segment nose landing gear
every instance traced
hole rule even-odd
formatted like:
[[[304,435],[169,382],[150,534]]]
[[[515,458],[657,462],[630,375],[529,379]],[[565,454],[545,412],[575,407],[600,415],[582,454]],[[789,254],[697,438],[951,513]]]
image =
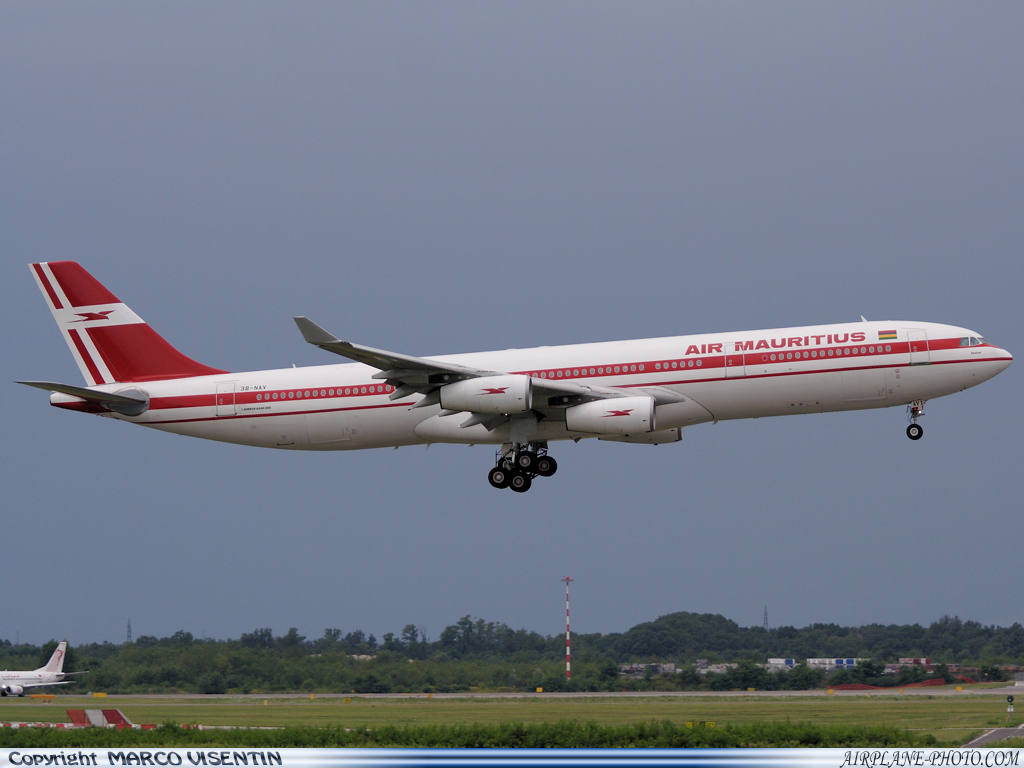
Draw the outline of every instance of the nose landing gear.
[[[549,477],[556,473],[557,463],[554,458],[548,455],[546,443],[530,443],[526,444],[506,444],[496,455],[496,466],[488,472],[488,481],[495,488],[511,488],[514,492],[523,493],[529,490],[535,477]]]
[[[911,422],[906,431],[908,437],[912,440],[919,440],[923,435],[923,428],[917,423],[919,418],[924,415],[924,406],[926,401],[921,400],[912,402],[907,409],[908,413],[908,417]]]

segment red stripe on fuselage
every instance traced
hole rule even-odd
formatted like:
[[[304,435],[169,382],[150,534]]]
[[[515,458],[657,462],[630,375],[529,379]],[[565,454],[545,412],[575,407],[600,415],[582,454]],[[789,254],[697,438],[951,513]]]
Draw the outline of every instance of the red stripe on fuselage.
[[[586,378],[659,375],[706,372],[716,375],[699,378],[672,379],[611,385],[622,389],[661,386],[679,386],[720,381],[734,381],[827,373],[846,372],[910,367],[906,358],[897,362],[880,360],[873,365],[845,365],[841,367],[811,368],[814,364],[839,360],[850,361],[867,358],[884,358],[899,354],[909,355],[908,343],[892,345],[890,351],[885,351],[884,345],[870,344],[857,345],[857,355],[853,354],[853,344],[830,348],[843,353],[827,357],[827,349],[817,349],[819,356],[803,359],[801,350],[799,359],[778,359],[780,354],[784,356],[786,352],[775,352],[777,360],[770,360],[770,354],[752,353],[701,358],[702,366],[683,366],[672,370],[661,361],[661,369],[654,369],[654,362],[619,364],[620,372],[589,375],[588,365]],[[350,394],[342,394],[345,388],[333,387],[335,394],[325,394],[314,399],[312,392],[328,391],[328,385],[308,387],[239,392],[235,393],[235,407],[254,404],[273,406],[286,403],[335,401],[339,399],[378,397],[393,391],[389,385],[369,384],[348,387]],[[207,407],[213,404],[214,392],[203,394],[156,398],[151,403],[151,411],[170,410],[181,408]],[[721,375],[726,357],[737,360],[737,365],[742,357],[744,367],[791,365],[801,362],[801,370],[777,371],[739,374],[727,377]],[[390,404],[328,408],[215,417],[208,420],[230,418],[248,418],[354,410],[409,405],[413,403]],[[1001,358],[974,358],[931,362],[936,365],[987,362],[997,361]],[[555,368],[570,373],[562,378],[581,380],[585,377],[581,368]],[[946,339],[934,341],[933,351],[941,341],[942,349],[959,348],[959,339]],[[359,389],[383,386],[384,392],[361,393]],[[287,398],[289,392],[300,392],[303,396],[299,398]],[[621,368],[636,365],[638,370],[622,372]],[[874,346],[877,351],[860,353],[861,345],[867,350]],[[570,374],[573,370],[581,371],[575,378]],[[273,394],[280,395],[278,400],[271,400]],[[761,356],[769,356],[769,361],[760,360]],[[607,371],[613,366],[599,366]],[[531,371],[523,371],[523,375],[530,375]],[[638,369],[642,364],[645,370]],[[197,421],[206,419],[189,419]]]
[[[684,385],[701,383],[728,382],[779,377],[802,376],[839,372],[908,367],[904,364],[867,366],[782,372],[746,376],[705,378],[618,385],[621,389],[661,386]],[[149,424],[180,423],[246,418],[264,418],[281,416],[302,415],[387,408],[403,406],[412,407],[413,401],[338,408],[337,407],[296,411],[286,411],[273,413],[237,414],[231,416],[205,417],[189,419],[169,419],[144,423]],[[154,400],[151,411],[168,410],[179,408],[209,406],[214,393],[209,394],[171,398],[161,398]],[[1000,357],[976,360],[943,361],[935,364],[955,364],[999,361]]]
[[[215,404],[215,396],[213,392],[203,393],[205,394],[153,398],[150,402],[150,410],[167,410],[181,408],[187,408],[211,406]]]
[[[727,354],[671,357],[667,359],[636,361],[608,365],[541,368],[531,368],[517,373],[543,379],[577,380],[614,377],[626,375],[647,375],[669,371],[724,368],[728,359],[730,367],[742,365],[766,365],[800,362],[814,362],[824,359],[840,359],[844,357],[861,357],[909,354],[909,346],[906,342],[887,345],[891,348],[887,352],[883,344],[859,342],[853,344],[826,345],[811,347],[776,348],[765,352],[731,352]],[[959,347],[959,339],[950,342],[948,348]],[[803,352],[808,352],[807,358],[803,358]],[[776,359],[771,359],[772,354],[776,354]]]
[[[158,424],[183,423],[189,423],[209,421],[224,421],[241,419],[264,418],[287,416],[319,414],[338,412],[370,410],[400,407],[411,407],[415,403],[409,402],[379,404],[338,408],[331,408],[312,410],[290,411],[271,413],[238,414],[223,416],[204,417],[185,419],[171,419],[156,421],[139,422],[147,426]]]
[[[307,401],[314,401],[314,395],[305,396],[304,392],[312,390],[290,388],[282,390],[235,392],[235,406],[254,404],[265,405],[274,405]],[[214,392],[209,393],[155,398],[151,401],[150,410],[159,410],[211,406],[214,402]],[[315,395],[315,401],[321,402],[342,399],[376,397],[382,394],[389,394],[394,391],[391,386],[373,384],[374,387],[381,386],[384,392],[362,393],[357,391],[349,394],[343,394],[343,387],[331,390],[337,394]],[[289,392],[302,392],[299,397],[287,398]],[[278,399],[271,400],[272,393],[279,395]],[[357,390],[361,387],[348,387]],[[317,387],[317,392],[321,391],[321,387]]]

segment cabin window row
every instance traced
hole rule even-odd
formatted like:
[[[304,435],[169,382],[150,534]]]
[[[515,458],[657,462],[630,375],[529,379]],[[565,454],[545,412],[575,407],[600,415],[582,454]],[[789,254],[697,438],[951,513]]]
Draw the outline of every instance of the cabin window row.
[[[269,393],[257,393],[256,400],[300,399],[313,397],[344,396],[389,393],[394,389],[389,385],[366,386],[331,389],[309,390],[293,390]],[[790,360],[837,356],[891,352],[891,344],[865,347],[850,347],[834,349],[802,351],[762,355],[762,362]],[[540,378],[567,378],[591,375],[605,375],[616,373],[645,372],[645,364],[605,366],[595,368],[567,369],[533,372],[532,376]],[[701,359],[654,363],[655,370],[663,370],[702,367],[703,363]]]
[[[319,397],[349,396],[392,392],[393,388],[389,385],[373,385],[369,386],[329,389],[296,390],[268,393],[257,393],[256,401],[269,400],[276,400],[312,398]]]
[[[667,370],[671,367],[672,369],[690,367],[695,367],[693,366],[702,367],[702,360],[699,359],[695,361],[691,359],[692,360],[676,361],[668,362],[655,364],[655,370]]]
[[[831,349],[818,351],[818,350],[792,352],[762,355],[762,361],[764,362],[823,357],[843,356],[844,355],[873,354],[887,352],[891,352],[891,345],[880,346],[850,347]]]
[[[864,347],[851,347],[823,350],[802,351],[762,355],[763,362],[848,355],[886,353],[893,351],[890,344]],[[600,367],[596,368],[566,369],[551,371],[532,372],[531,376],[541,378],[568,378],[591,375],[605,375],[616,373],[642,372],[646,370],[644,364]],[[675,370],[683,368],[703,367],[702,359],[691,359],[654,363],[654,370]]]
[[[530,375],[539,378],[571,378],[590,375],[606,375],[617,373],[644,372],[646,367],[644,363],[626,365],[606,366],[594,368],[579,368],[534,372]],[[703,364],[701,360],[676,361],[671,364],[672,368],[699,367]],[[669,369],[670,363],[655,363],[655,370]]]

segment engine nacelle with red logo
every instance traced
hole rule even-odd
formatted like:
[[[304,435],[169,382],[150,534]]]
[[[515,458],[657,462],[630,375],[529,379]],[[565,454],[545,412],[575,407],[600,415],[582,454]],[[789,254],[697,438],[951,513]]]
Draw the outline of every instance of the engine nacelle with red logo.
[[[0,696],[14,695],[21,696],[24,694],[24,688],[19,685],[9,685],[5,684],[0,687]]]
[[[626,435],[646,433],[655,430],[655,399],[647,396],[638,396],[598,400],[571,407],[566,410],[566,427],[571,432],[577,432],[612,435]]]
[[[503,375],[469,379],[446,385],[440,389],[440,402],[442,407],[449,410],[491,414],[502,414],[521,413],[532,409],[532,389],[530,377],[525,375]]]

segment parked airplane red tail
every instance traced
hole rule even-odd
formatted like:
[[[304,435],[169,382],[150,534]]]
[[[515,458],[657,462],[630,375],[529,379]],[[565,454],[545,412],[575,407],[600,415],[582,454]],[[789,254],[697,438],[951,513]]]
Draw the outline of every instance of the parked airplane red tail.
[[[30,268],[81,371],[89,385],[119,382],[137,382],[223,373],[223,371],[200,364],[175,349],[80,265],[72,261],[33,263]]]

